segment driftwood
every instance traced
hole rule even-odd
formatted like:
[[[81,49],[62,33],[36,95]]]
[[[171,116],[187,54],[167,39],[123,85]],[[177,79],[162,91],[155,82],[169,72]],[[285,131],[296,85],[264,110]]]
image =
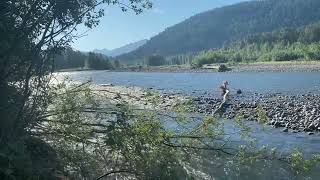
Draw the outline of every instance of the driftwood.
[[[226,106],[226,104],[229,98],[229,95],[230,91],[228,90],[226,90],[226,92],[223,97],[223,100],[218,108],[214,111],[213,112],[212,114],[214,115],[218,113],[221,115],[224,111]]]

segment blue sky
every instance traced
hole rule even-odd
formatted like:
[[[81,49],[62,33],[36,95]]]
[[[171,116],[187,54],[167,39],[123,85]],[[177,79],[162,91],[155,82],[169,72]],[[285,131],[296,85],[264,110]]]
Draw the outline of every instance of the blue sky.
[[[87,32],[86,36],[74,41],[73,46],[75,49],[83,51],[91,51],[94,49],[104,49],[102,48],[112,49],[117,48],[126,44],[144,39],[148,39],[153,36],[161,32],[166,28],[176,24],[198,13],[206,11],[214,8],[232,4],[243,1],[249,1],[247,0],[175,0],[153,0],[154,5],[153,9],[145,11],[143,14],[137,15],[131,12],[122,12],[118,7],[110,6],[105,8],[105,16],[102,18],[99,26]],[[79,28],[79,33],[82,33],[86,31],[84,28]]]

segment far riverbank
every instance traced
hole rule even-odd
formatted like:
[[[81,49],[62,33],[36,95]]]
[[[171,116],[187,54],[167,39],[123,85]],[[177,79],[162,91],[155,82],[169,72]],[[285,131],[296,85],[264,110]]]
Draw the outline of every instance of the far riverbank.
[[[243,63],[227,63],[223,64],[229,69],[225,72],[320,72],[320,61],[283,61],[281,62],[265,62]],[[176,73],[183,72],[207,73],[210,72],[218,72],[219,66],[222,64],[212,64],[204,65],[200,68],[196,68],[186,64],[184,65],[176,65],[154,66],[130,66],[117,69],[107,69],[103,71],[120,72],[178,72]],[[69,69],[60,69],[55,72],[67,72],[88,71],[96,71],[95,69],[79,68],[73,68]]]
[[[266,62],[244,63],[239,63],[235,64],[225,63],[226,67],[229,68],[229,72],[320,72],[320,61],[284,61],[282,62]],[[221,64],[209,64],[204,66],[200,68],[195,68],[189,65],[181,65],[159,66],[132,66],[117,70],[112,71],[129,72],[201,72],[218,72],[219,66]]]

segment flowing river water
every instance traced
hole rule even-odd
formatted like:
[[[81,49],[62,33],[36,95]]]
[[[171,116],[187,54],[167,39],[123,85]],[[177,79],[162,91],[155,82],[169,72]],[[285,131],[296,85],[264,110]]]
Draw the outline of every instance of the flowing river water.
[[[136,86],[164,91],[173,91],[182,93],[187,95],[198,96],[202,95],[209,96],[218,96],[217,88],[225,79],[230,82],[231,88],[240,89],[249,96],[253,93],[277,93],[294,95],[298,94],[309,93],[320,94],[320,73],[312,72],[279,72],[247,73],[153,73],[131,72],[86,71],[76,72],[59,73],[59,75],[67,75],[72,79],[78,81],[83,81],[92,80],[93,83],[100,84],[106,84],[111,83],[115,85],[132,86]],[[252,135],[256,140],[258,145],[262,145],[267,144],[271,147],[275,147],[282,152],[286,152],[296,148],[308,155],[320,152],[320,137],[319,132],[311,136],[304,133],[286,133],[281,131],[281,129],[275,129],[271,127],[266,127],[253,122],[246,123],[251,127]],[[295,176],[292,176],[286,172],[280,172],[273,178],[267,174],[268,171],[264,171],[265,175],[259,176],[259,179],[301,179]],[[222,172],[207,170],[208,174],[219,174],[222,176],[216,179],[251,179],[255,176],[235,176],[223,177]],[[226,122],[226,131],[232,131],[232,122]],[[320,177],[315,177],[311,175],[310,179],[316,179]],[[225,169],[223,169],[224,174],[226,175]]]

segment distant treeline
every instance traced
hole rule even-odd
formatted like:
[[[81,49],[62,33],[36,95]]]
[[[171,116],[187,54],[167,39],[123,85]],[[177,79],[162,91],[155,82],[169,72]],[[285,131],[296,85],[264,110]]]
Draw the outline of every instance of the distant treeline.
[[[192,61],[195,55],[193,54],[183,54],[172,56],[165,57],[157,54],[155,54],[150,56],[149,56],[144,60],[142,65],[155,66],[171,65],[175,65],[190,64]]]
[[[320,23],[316,23],[302,28],[285,28],[271,32],[260,33],[247,36],[244,40],[237,41],[221,49],[211,50],[201,52],[193,58],[192,63],[195,66],[199,67],[204,64],[233,62],[237,63],[242,62],[269,61],[280,61],[303,60],[320,60]]]
[[[75,51],[70,48],[67,48],[62,54],[58,55],[54,58],[54,64],[55,70],[68,69],[85,69],[104,70],[115,69],[120,68],[120,64],[118,60],[113,60],[106,56],[101,54],[91,52],[87,53],[84,53],[79,51]]]

